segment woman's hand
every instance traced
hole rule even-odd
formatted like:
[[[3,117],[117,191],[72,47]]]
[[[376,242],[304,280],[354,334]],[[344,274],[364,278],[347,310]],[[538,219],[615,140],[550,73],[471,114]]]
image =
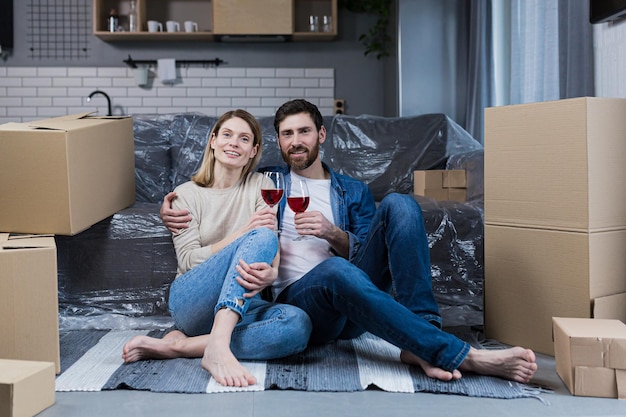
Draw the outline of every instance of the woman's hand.
[[[261,262],[248,264],[241,259],[236,267],[240,276],[236,278],[240,285],[250,291],[244,294],[244,297],[249,298],[253,297],[265,288],[271,285],[276,279],[278,275],[277,267],[274,267],[264,262]]]
[[[245,227],[242,234],[259,227],[266,227],[271,230],[275,230],[276,222],[277,220],[275,211],[269,208],[265,208],[254,212]]]

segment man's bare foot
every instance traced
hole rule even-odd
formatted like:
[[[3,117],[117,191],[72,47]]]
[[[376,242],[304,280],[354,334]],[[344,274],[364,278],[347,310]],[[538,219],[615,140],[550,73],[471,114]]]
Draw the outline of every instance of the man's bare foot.
[[[402,349],[400,356],[401,362],[411,365],[417,365],[421,367],[428,377],[444,381],[458,380],[463,376],[459,370],[455,370],[451,372],[431,365],[417,356],[410,352]]]
[[[175,358],[180,356],[177,349],[175,349],[176,343],[180,340],[186,339],[188,337],[178,330],[175,330],[165,335],[162,339],[146,336],[135,336],[124,345],[122,355],[124,362],[129,363],[147,359],[164,359]]]
[[[239,362],[230,350],[230,348],[209,335],[209,341],[205,349],[204,355],[201,362],[203,368],[208,371],[215,380],[222,385],[226,386],[241,387],[245,387],[256,383],[256,378],[243,366]]]
[[[513,347],[508,349],[496,350],[487,350],[471,348],[467,356],[460,366],[459,370],[475,372],[479,374],[495,376],[522,383],[528,383],[537,369],[536,358],[532,350],[519,347]]]

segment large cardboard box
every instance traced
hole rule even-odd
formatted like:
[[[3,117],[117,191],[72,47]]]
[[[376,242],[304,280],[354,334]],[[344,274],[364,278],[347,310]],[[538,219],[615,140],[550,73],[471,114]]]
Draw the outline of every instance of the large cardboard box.
[[[0,358],[52,362],[56,365],[56,372],[60,373],[57,266],[57,258],[54,237],[48,236],[11,236],[5,233],[0,233]]]
[[[32,417],[55,403],[55,379],[54,364],[47,362],[21,361],[0,359],[0,417]]]
[[[487,224],[485,228],[485,256],[484,307],[486,336],[513,345],[521,345],[549,355],[555,354],[552,339],[552,317],[606,318],[626,320],[625,307],[622,303],[626,298],[626,230],[596,233],[571,232],[491,225]]]
[[[608,320],[553,317],[553,324],[556,370],[559,375],[572,394],[579,396],[590,396],[626,399],[626,325],[618,320]]]
[[[485,223],[575,231],[603,231],[626,227],[626,188],[623,183],[626,176],[626,99],[617,99],[588,97],[537,103],[485,108],[485,167],[484,171],[485,191]]]
[[[134,203],[135,193],[134,153],[132,119],[127,117],[117,118],[91,117],[86,113],[26,123],[8,123],[0,126],[0,228],[2,232],[73,235],[82,231],[99,221]]]

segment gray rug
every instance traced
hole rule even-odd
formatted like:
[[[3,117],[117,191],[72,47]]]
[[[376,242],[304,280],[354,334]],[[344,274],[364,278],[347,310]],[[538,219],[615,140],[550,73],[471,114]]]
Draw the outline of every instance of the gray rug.
[[[145,360],[125,365],[121,358],[122,346],[132,337],[139,334],[162,337],[166,331],[147,331],[135,330],[119,331],[97,330],[82,330],[61,332],[61,361],[62,373],[56,378],[56,391],[93,391],[129,389],[168,393],[209,393],[242,391],[289,390],[342,392],[361,391],[371,388],[392,392],[410,393],[423,392],[506,399],[519,398],[536,398],[545,402],[540,396],[541,392],[526,385],[495,378],[466,373],[459,381],[443,382],[429,378],[418,368],[405,365],[399,361],[399,349],[377,337],[367,334],[352,340],[339,341],[327,345],[310,347],[303,353],[279,360],[263,362],[242,362],[257,377],[257,384],[244,388],[229,388],[218,385],[200,365],[200,359]],[[475,346],[479,342],[468,333],[462,337]]]

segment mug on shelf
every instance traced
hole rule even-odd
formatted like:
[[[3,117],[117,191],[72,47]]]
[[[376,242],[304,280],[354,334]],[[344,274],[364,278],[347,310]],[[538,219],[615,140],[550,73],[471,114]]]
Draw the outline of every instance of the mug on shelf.
[[[192,21],[186,21],[185,20],[184,25],[185,32],[197,32],[198,30],[198,25],[196,22]]]
[[[147,22],[149,32],[161,32],[163,31],[163,27],[161,23],[157,21],[151,20]]]
[[[168,21],[167,20],[166,25],[167,32],[179,32],[180,30],[180,26],[178,22],[174,21]]]
[[[310,15],[309,18],[309,31],[311,32],[315,32],[319,31],[319,17],[315,15]]]

